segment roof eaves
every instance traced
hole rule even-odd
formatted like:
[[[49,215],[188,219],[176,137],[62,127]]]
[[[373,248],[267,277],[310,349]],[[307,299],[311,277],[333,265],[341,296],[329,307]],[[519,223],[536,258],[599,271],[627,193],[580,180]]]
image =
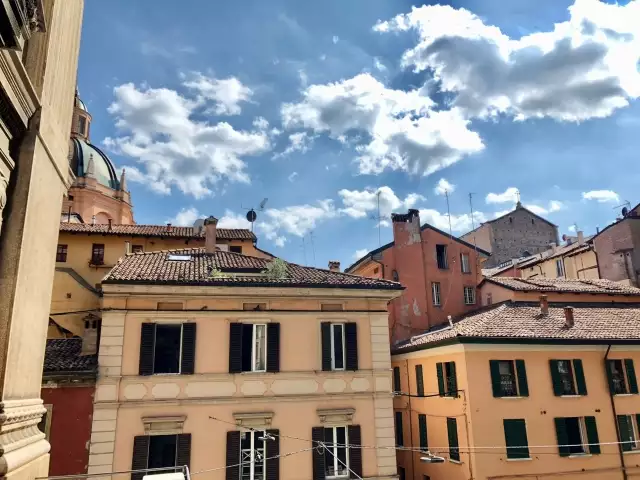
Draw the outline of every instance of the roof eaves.
[[[422,231],[428,228],[444,236],[449,237],[454,240],[470,248],[474,249],[483,254],[487,256],[491,256],[491,253],[484,250],[453,235],[451,235],[437,228],[430,224],[426,223],[421,227],[421,231]]]
[[[261,287],[298,288],[321,288],[359,290],[387,290],[392,291],[406,289],[400,284],[379,285],[363,284],[338,284],[324,283],[302,282],[289,283],[281,282],[270,282],[238,281],[230,282],[222,280],[206,281],[174,280],[143,280],[121,279],[106,278],[101,283],[106,284],[143,285],[165,285],[188,286],[202,286]]]
[[[345,269],[344,273],[349,273],[358,266],[364,261],[394,245],[394,240],[380,247],[369,252]]]

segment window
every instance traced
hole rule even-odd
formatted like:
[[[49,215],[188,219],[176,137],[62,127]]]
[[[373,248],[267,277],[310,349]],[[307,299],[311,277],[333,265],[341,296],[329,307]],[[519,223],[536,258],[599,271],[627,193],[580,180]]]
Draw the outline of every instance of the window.
[[[450,460],[460,461],[460,456],[458,439],[457,424],[457,418],[447,418],[447,428],[449,448],[449,456]]]
[[[56,262],[66,262],[67,258],[68,246],[65,244],[57,244]]]
[[[253,430],[251,431],[244,431],[240,433],[240,480],[265,480],[266,460],[267,457],[265,449],[265,432]]]
[[[424,386],[423,369],[422,365],[416,365],[415,367],[416,381],[416,391],[418,396],[424,396]]]
[[[565,276],[563,260],[562,261],[562,258],[556,260],[556,273],[558,278],[563,277]]]
[[[471,273],[469,254],[465,253],[461,253],[461,269],[462,273]]]
[[[506,397],[524,397],[529,395],[527,378],[524,360],[490,360],[490,368],[493,392],[493,396],[497,398]]]
[[[504,419],[503,422],[505,439],[505,443],[507,448],[507,458],[512,459],[517,459],[530,458],[528,446],[528,442],[526,430],[526,424],[524,419]]]
[[[455,397],[457,396],[457,383],[455,362],[450,362],[440,363],[442,362],[436,364],[439,393],[440,396]]]
[[[238,246],[230,245],[229,247],[229,251],[235,253],[241,254],[242,252],[242,246]]]
[[[640,428],[640,415],[617,415],[618,429],[620,436],[620,440],[622,442],[622,451],[635,451],[640,450],[640,441],[638,433]]]
[[[354,322],[342,323],[322,322],[321,326],[322,356],[322,367],[323,371],[341,371],[343,370],[354,371],[358,370],[357,324]]]
[[[419,426],[420,451],[428,451],[427,423],[427,418],[425,414],[418,414]]]
[[[91,265],[104,265],[104,244],[93,244],[92,248]]]
[[[172,325],[158,324],[156,327],[156,335],[154,349],[154,356],[153,373],[180,373],[182,325]]]
[[[614,394],[638,394],[638,387],[635,372],[634,364],[632,359],[617,359],[615,360],[607,360],[606,366],[610,392]]]
[[[144,252],[144,250],[143,245],[132,245],[132,253],[140,253]]]
[[[142,323],[141,329],[139,375],[164,374],[193,374],[195,365],[196,323],[169,324]]]
[[[401,390],[400,368],[396,366],[397,367],[393,367],[393,373],[394,391],[396,392],[400,392]]]
[[[441,304],[441,296],[440,291],[441,293],[440,283],[438,282],[433,282],[432,285],[433,305],[436,306],[440,306]]]
[[[399,480],[406,480],[406,473],[404,467],[398,467],[398,472]]]
[[[447,256],[447,246],[445,245],[436,245],[436,253],[437,265],[439,269],[447,269],[448,267]]]
[[[475,303],[475,287],[464,287],[464,299],[465,305],[474,305]]]
[[[242,372],[266,372],[267,345],[266,338],[267,324],[242,324]]]
[[[179,470],[179,468],[170,468],[175,467],[189,466],[190,462],[191,444],[191,434],[179,434],[135,436],[134,440],[132,460],[132,470],[140,470],[158,468],[167,469],[160,473],[168,473]],[[131,480],[142,480],[145,474],[144,472],[131,473]]]
[[[344,324],[334,323],[331,326],[331,352],[332,370],[345,370],[345,359],[344,336]]]
[[[581,359],[575,359],[573,360],[550,360],[552,383],[555,396],[576,395],[587,395],[585,377]]]
[[[86,132],[87,120],[84,116],[79,116],[78,119],[78,130],[81,135],[85,135],[85,137],[87,133]]]
[[[595,417],[592,416],[588,417],[565,417],[555,418],[556,432],[560,456],[582,455],[587,453],[594,454],[600,454],[600,449],[599,440]]]
[[[177,449],[177,435],[155,435],[149,437],[149,445],[148,468],[155,468],[172,467],[177,465],[176,459]]]
[[[393,270],[392,273],[392,280],[396,282],[400,281],[399,280],[399,275],[397,271],[398,270]]]
[[[402,411],[395,411],[395,420],[396,442],[396,446],[404,446],[403,431],[403,426]]]
[[[340,426],[324,428],[325,438],[325,444],[329,451],[324,455],[325,459],[325,478],[349,478],[350,471],[349,468],[349,456],[347,427]]]

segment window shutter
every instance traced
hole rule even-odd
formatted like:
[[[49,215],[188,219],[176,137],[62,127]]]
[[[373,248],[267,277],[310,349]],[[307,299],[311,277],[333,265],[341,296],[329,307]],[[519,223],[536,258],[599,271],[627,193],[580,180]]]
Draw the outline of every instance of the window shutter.
[[[240,477],[240,468],[238,464],[240,463],[240,432],[236,430],[227,432],[226,449],[226,480],[238,480]]]
[[[322,366],[322,371],[331,371],[331,352],[331,326],[330,322],[321,322],[321,336]]]
[[[586,416],[584,418],[586,430],[587,437],[587,441],[589,445],[589,452],[592,454],[600,454],[601,452],[596,422],[595,416]]]
[[[437,373],[438,387],[439,395],[441,396],[445,396],[445,390],[444,375],[443,364],[440,362],[436,364]]]
[[[606,360],[605,362],[605,366],[607,377],[609,387],[609,391],[612,395],[615,394],[615,388],[613,380],[613,373],[611,367],[612,362],[610,360]]]
[[[357,328],[357,324],[353,322],[345,323],[345,329],[346,365],[346,370],[351,371],[358,371],[358,349]]]
[[[318,442],[324,442],[324,427],[312,427],[312,441],[314,445],[313,453],[312,457],[313,461],[313,480],[325,480],[325,455],[318,446],[319,446]],[[239,475],[236,475],[233,480],[237,480]]]
[[[578,395],[587,395],[587,389],[582,360],[578,359],[573,359],[573,368],[576,381]]]
[[[395,418],[396,440],[396,446],[404,446],[403,421],[402,411],[395,411]]]
[[[238,373],[242,372],[242,337],[243,325],[240,323],[230,323],[229,350],[229,373]]]
[[[631,359],[625,359],[624,362],[627,375],[628,384],[629,388],[629,393],[635,394],[639,394],[637,380],[635,372],[633,360]]]
[[[497,398],[502,397],[502,393],[500,377],[499,364],[499,360],[490,360],[490,369],[492,386],[493,396]]]
[[[276,429],[266,430],[266,434],[271,434],[274,440],[266,440],[266,471],[265,480],[279,480],[280,472],[280,443],[279,430]]]
[[[186,323],[182,325],[182,351],[181,374],[194,374],[195,364],[196,331],[196,323]]]
[[[132,462],[132,471],[146,469],[148,464],[149,436],[135,436],[134,439]],[[131,480],[141,480],[147,472],[136,472],[131,474]]]
[[[419,426],[420,450],[425,451],[429,450],[428,449],[427,424],[427,418],[425,414],[418,414]]]
[[[528,397],[529,393],[527,377],[525,363],[525,361],[521,359],[517,359],[515,362],[516,371],[518,386],[518,393],[520,397]]]
[[[555,396],[562,396],[563,392],[563,388],[561,376],[559,370],[559,364],[558,360],[550,360],[550,366],[553,390]]]
[[[156,325],[153,323],[142,323],[141,328],[140,353],[139,364],[139,375],[153,375],[154,351],[155,333]]]
[[[400,392],[401,390],[400,367],[394,367],[393,370],[394,392]]]
[[[176,460],[176,466],[185,466],[190,467],[191,445],[191,434],[178,434],[177,437]]]
[[[447,418],[447,428],[449,447],[449,455],[450,459],[460,461],[460,457],[458,440],[457,423],[456,418]]]
[[[423,369],[422,365],[416,365],[415,368],[416,379],[416,383],[417,395],[422,396],[424,396],[424,388]]]
[[[456,397],[458,396],[457,380],[457,376],[455,362],[448,362],[450,365],[451,377],[448,382],[448,395]]]
[[[504,419],[503,422],[504,428],[505,442],[507,449],[507,458],[529,458],[528,441],[526,431],[526,424],[524,419]]]
[[[556,433],[559,451],[559,455],[562,457],[566,457],[570,455],[570,450],[568,446],[568,436],[566,428],[565,419],[563,418],[554,418],[555,423]]]
[[[269,323],[267,326],[267,372],[280,372],[280,323]]]
[[[349,466],[352,471],[350,474],[350,478],[361,478],[363,466],[362,463],[362,450],[361,429],[359,425],[352,425],[348,427],[349,458]]]
[[[618,415],[617,418],[619,437],[619,441],[622,442],[622,451],[631,451],[633,445],[630,443],[631,439],[629,433],[630,429],[629,428],[627,415]]]

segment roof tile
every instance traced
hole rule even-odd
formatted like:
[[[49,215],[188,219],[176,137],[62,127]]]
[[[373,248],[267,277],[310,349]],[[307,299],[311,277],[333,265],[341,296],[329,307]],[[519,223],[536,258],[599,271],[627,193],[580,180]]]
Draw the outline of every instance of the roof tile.
[[[60,227],[60,232],[77,233],[92,233],[108,235],[160,237],[165,237],[195,239],[205,239],[204,229],[197,227],[185,227],[161,225],[145,225],[133,224],[129,225],[121,224],[112,224],[110,229],[109,224],[94,224],[61,222]],[[231,240],[251,240],[256,241],[256,237],[250,230],[244,229],[232,229],[218,228],[216,231],[217,238]]]
[[[98,370],[97,354],[91,355],[81,355],[82,343],[82,338],[63,338],[59,339],[48,339],[46,345],[44,364],[44,374],[50,373],[61,373],[94,372]]]
[[[561,279],[541,278],[537,277],[526,279],[514,277],[495,277],[485,278],[482,282],[489,282],[500,285],[511,290],[533,292],[585,293],[598,294],[631,295],[640,296],[640,289],[635,287],[625,285],[608,280],[600,279]]]

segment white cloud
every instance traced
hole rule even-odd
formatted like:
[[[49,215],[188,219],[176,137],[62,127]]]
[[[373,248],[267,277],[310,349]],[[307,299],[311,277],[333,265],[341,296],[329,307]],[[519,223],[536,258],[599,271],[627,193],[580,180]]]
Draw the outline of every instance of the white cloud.
[[[115,99],[108,110],[116,119],[116,123],[120,136],[105,139],[105,145],[119,154],[135,159],[137,173],[132,173],[129,180],[142,182],[158,193],[169,193],[173,185],[186,194],[199,198],[212,194],[210,186],[222,179],[248,183],[249,177],[245,170],[244,157],[261,154],[271,149],[269,134],[261,130],[239,131],[226,122],[212,123],[191,118],[200,108],[206,106],[201,98],[192,99],[184,96],[174,90],[163,88],[138,87],[131,83],[127,83],[114,88]]]
[[[200,73],[195,73],[192,78],[184,83],[185,87],[195,90],[202,99],[214,102],[214,107],[210,110],[217,115],[239,115],[241,111],[240,103],[247,102],[251,99],[253,92],[250,88],[244,85],[235,77],[230,77],[226,79],[218,79],[206,76]]]
[[[485,216],[482,212],[474,212],[473,219],[473,223],[471,214],[451,215],[451,228],[452,232],[466,232],[471,230],[487,220]],[[433,209],[419,209],[421,222],[426,222],[439,229],[449,233],[449,216],[445,213],[441,213]]]
[[[552,200],[549,202],[549,206],[548,211],[551,213],[561,210],[565,208],[565,205],[561,202],[556,200]]]
[[[495,212],[494,212],[493,216],[494,218],[498,218],[511,212],[513,210],[511,209],[509,210],[503,210]]]
[[[502,193],[489,193],[486,197],[485,201],[489,204],[504,203],[516,203],[518,199],[518,189],[514,187],[509,187]]]
[[[297,172],[293,172],[287,177],[290,182],[293,182],[298,175],[298,173]]]
[[[574,232],[575,234],[576,230],[575,225],[570,225],[567,229],[569,230],[567,231]]]
[[[528,204],[524,206],[526,208],[537,215],[543,215],[549,213],[549,211],[545,208],[541,206],[534,204]]]
[[[256,117],[252,123],[252,124],[255,128],[262,131],[266,131],[269,127],[269,122],[263,117]]]
[[[378,71],[382,72],[387,71],[387,68],[381,61],[378,57],[375,57],[374,60],[374,68]]]
[[[247,220],[245,215],[237,214],[232,211],[227,209],[224,214],[219,220],[217,224],[218,228],[239,229],[251,229],[251,223]]]
[[[369,251],[368,249],[359,249],[354,252],[353,257],[354,260],[357,260],[361,258],[366,255]]]
[[[378,195],[379,193],[380,211],[380,224],[387,226],[390,224],[390,216],[392,212],[403,211],[413,207],[419,202],[425,200],[424,196],[414,193],[410,193],[403,201],[398,197],[391,188],[386,185],[377,189],[367,189],[360,191],[343,189],[338,192],[344,206],[340,211],[350,217],[355,218],[363,218],[369,215],[377,216],[378,202]]]
[[[172,218],[167,219],[165,223],[170,223],[177,226],[193,226],[194,222],[201,217],[199,211],[194,207],[187,208],[183,208]]]
[[[432,70],[441,90],[454,94],[451,105],[462,110],[466,117],[483,117],[505,114],[519,120],[548,117],[564,121],[575,121],[610,116],[615,109],[627,106],[630,100],[640,97],[640,73],[636,67],[640,56],[640,2],[634,0],[626,5],[607,4],[598,0],[577,0],[569,9],[569,20],[555,25],[552,31],[535,33],[516,39],[509,38],[497,27],[485,24],[481,18],[466,10],[439,5],[423,6],[376,25],[375,30],[382,32],[417,30],[420,39],[417,45],[403,53],[402,65],[418,71]]]
[[[339,36],[335,35],[332,37],[332,41],[335,45],[336,44],[338,43],[340,39]]]
[[[620,200],[619,196],[616,192],[609,190],[592,190],[594,191],[584,192],[582,194],[583,199],[590,200],[594,200],[600,203],[613,202],[619,202]]]
[[[456,162],[465,156],[482,150],[484,146],[478,134],[468,129],[468,121],[464,119],[458,109],[433,111],[434,102],[420,90],[405,91],[389,89],[367,72],[347,80],[321,85],[311,85],[303,91],[303,100],[298,103],[283,104],[281,111],[283,124],[287,129],[303,127],[318,133],[327,133],[331,137],[344,143],[348,136],[355,140],[360,174],[379,174],[387,169],[404,171],[414,174],[429,174]]]
[[[332,200],[325,199],[317,202],[313,205],[308,204],[285,207],[280,209],[270,208],[265,210],[261,215],[263,220],[258,219],[256,223],[256,228],[268,239],[272,241],[278,246],[283,246],[287,239],[285,235],[293,235],[298,237],[302,237],[314,229],[322,222],[336,217],[340,214],[335,208]]]
[[[289,135],[289,144],[285,150],[274,155],[273,158],[275,159],[287,156],[295,152],[299,152],[302,154],[307,153],[313,144],[314,137],[308,134],[308,132],[298,132]]]
[[[449,193],[449,194],[453,193],[456,187],[456,186],[452,184],[445,179],[441,178],[434,189],[435,194],[438,195],[445,195],[445,193]]]

